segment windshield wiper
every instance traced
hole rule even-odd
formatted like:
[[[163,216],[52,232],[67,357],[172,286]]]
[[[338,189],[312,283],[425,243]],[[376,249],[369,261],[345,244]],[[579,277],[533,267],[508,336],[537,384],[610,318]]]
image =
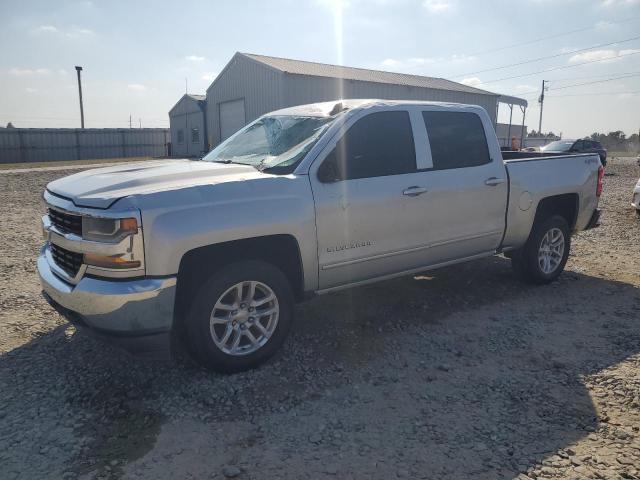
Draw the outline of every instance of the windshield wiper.
[[[250,166],[258,170],[259,171],[261,171],[259,167],[253,164],[246,163],[242,162],[234,161],[230,159],[227,159],[223,160],[215,160],[210,163],[232,164],[236,164],[241,165]]]

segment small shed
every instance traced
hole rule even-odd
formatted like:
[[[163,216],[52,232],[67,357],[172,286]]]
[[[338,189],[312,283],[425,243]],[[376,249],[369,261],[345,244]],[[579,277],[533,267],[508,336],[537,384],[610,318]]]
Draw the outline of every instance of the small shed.
[[[200,156],[208,150],[207,145],[206,97],[203,95],[185,94],[175,105],[169,112],[171,137],[171,156],[176,157],[195,157]]]

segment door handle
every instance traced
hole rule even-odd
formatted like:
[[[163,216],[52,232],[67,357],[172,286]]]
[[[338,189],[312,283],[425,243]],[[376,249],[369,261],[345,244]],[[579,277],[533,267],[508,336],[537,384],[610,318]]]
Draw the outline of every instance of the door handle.
[[[488,186],[496,186],[501,184],[505,182],[505,179],[495,177],[491,177],[487,179],[486,179],[484,183]]]
[[[418,196],[428,191],[427,188],[423,187],[416,186],[412,186],[402,191],[403,195],[408,196],[415,197],[413,196]]]

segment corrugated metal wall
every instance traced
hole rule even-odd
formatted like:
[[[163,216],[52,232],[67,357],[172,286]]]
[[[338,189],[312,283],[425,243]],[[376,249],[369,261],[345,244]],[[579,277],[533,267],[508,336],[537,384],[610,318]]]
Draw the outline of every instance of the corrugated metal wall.
[[[167,155],[167,144],[170,138],[168,129],[22,129],[0,129],[0,163],[31,162],[44,162],[48,161],[150,156],[155,157],[162,157]]]
[[[212,147],[220,143],[219,104],[223,102],[245,98],[245,124],[265,113],[282,107],[282,73],[278,72],[245,57],[236,55],[207,91],[207,116],[209,140]]]
[[[171,157],[188,157],[199,156],[206,148],[204,114],[196,100],[188,97],[183,97],[169,114],[170,121]],[[199,142],[192,142],[192,128],[197,128],[199,132]],[[184,138],[182,143],[178,143],[178,131],[183,130]]]
[[[344,98],[371,98],[405,100],[439,101],[478,105],[486,109],[494,125],[496,118],[496,108],[499,96],[452,91],[348,80],[340,80],[333,78],[282,73],[245,57],[236,55],[207,91],[207,117],[210,147],[216,146],[220,141],[219,106],[222,102],[244,98],[246,113],[245,124],[264,114],[285,107]]]
[[[285,106],[293,106],[302,104],[334,100],[341,98],[359,98],[364,99],[371,98],[397,100],[412,100],[449,102],[478,105],[484,107],[494,124],[495,122],[498,95],[487,95],[445,90],[431,89],[379,83],[337,79],[325,77],[316,77],[289,74],[284,76]]]

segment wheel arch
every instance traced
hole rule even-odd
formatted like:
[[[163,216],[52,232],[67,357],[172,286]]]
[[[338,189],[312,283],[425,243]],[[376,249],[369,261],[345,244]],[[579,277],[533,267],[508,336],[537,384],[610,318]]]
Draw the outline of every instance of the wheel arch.
[[[261,260],[272,264],[283,272],[291,284],[295,299],[300,302],[304,297],[304,273],[301,253],[298,241],[292,234],[280,234],[235,240],[199,247],[186,252],[181,258],[177,278],[177,287],[174,314],[174,325],[180,329],[181,321],[185,314],[191,298],[199,286],[213,271],[239,260]]]
[[[534,225],[538,222],[552,215],[557,214],[565,218],[572,232],[575,228],[579,210],[579,195],[576,193],[567,193],[565,194],[555,195],[543,198],[539,202],[536,209],[536,213],[534,219]]]

